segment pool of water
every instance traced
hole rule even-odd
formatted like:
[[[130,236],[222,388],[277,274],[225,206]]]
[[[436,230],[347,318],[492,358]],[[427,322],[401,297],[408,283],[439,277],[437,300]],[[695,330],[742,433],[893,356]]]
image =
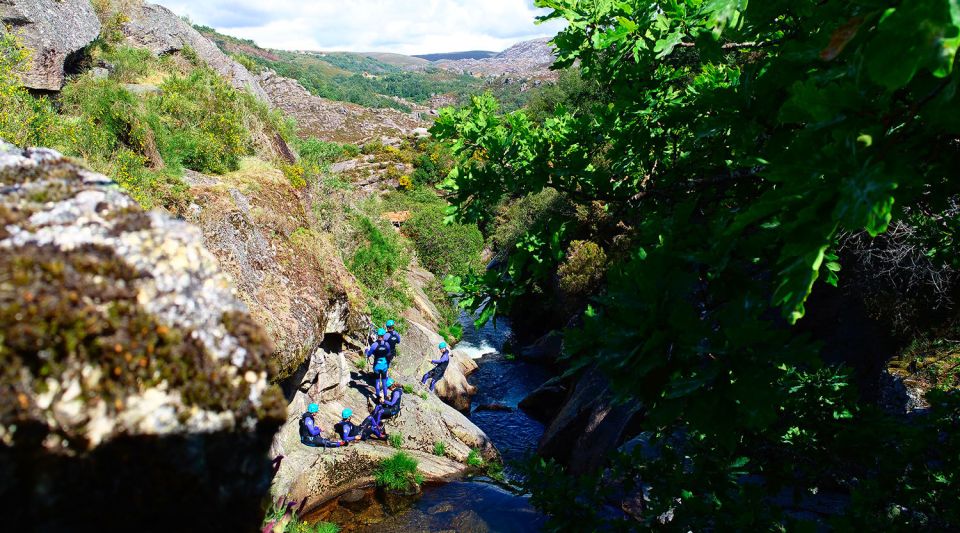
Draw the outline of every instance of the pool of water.
[[[372,532],[447,531],[480,532],[486,531],[508,533],[534,532],[542,530],[545,519],[529,503],[526,497],[518,496],[495,484],[480,480],[454,482],[425,488],[423,495],[409,511],[388,518],[382,522],[359,530]]]
[[[544,426],[517,408],[519,402],[551,377],[547,369],[512,358],[512,354],[504,353],[504,345],[513,337],[509,320],[500,318],[494,326],[492,320],[478,330],[473,325],[472,317],[462,314],[461,323],[464,327],[464,338],[456,348],[470,353],[484,351],[478,360],[479,370],[469,377],[469,381],[478,388],[478,394],[474,397],[469,418],[488,435],[500,451],[506,464],[508,477],[516,475],[516,470],[510,464],[522,460],[536,449],[537,444],[544,431]],[[498,410],[489,410],[489,406],[497,406]],[[498,408],[510,408],[505,411]]]

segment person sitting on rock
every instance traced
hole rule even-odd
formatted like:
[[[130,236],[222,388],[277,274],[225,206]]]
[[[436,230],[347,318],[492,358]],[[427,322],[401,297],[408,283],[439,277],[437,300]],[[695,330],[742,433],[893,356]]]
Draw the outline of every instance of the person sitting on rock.
[[[315,403],[311,403],[308,407],[308,411],[301,416],[300,421],[299,430],[301,441],[305,446],[316,447],[333,448],[345,445],[344,441],[335,441],[327,439],[322,436],[322,431],[316,422],[315,415],[319,410],[319,406]]]
[[[388,320],[386,323],[386,328],[387,332],[384,339],[388,344],[390,348],[390,352],[388,356],[388,364],[392,364],[393,359],[397,353],[397,345],[400,344],[401,340],[400,334],[395,329],[395,320]]]
[[[436,383],[442,379],[450,361],[450,351],[446,342],[441,342],[438,346],[440,353],[440,357],[435,360],[431,360],[431,364],[437,365],[422,377],[421,383],[425,385],[428,379],[432,379],[429,387],[431,392],[434,391]]]
[[[367,349],[366,354],[368,358],[373,358],[374,364],[373,370],[375,375],[375,389],[376,401],[380,401],[381,393],[384,400],[386,397],[386,391],[385,382],[387,378],[387,373],[389,369],[389,363],[390,345],[385,339],[387,331],[380,328],[377,332],[378,339]]]
[[[387,440],[388,436],[382,423],[375,418],[376,409],[372,414],[367,416],[361,424],[360,429],[361,440],[366,440],[370,439],[379,440]]]
[[[386,380],[386,386],[391,392],[390,399],[383,402],[376,407],[371,415],[375,426],[380,426],[383,419],[394,417],[399,414],[401,405],[401,400],[403,393],[402,387],[391,379]]]
[[[336,425],[335,429],[341,437],[346,443],[358,441],[362,440],[362,433],[359,427],[353,424],[351,420],[352,414],[352,409],[347,408],[342,411],[342,421]]]

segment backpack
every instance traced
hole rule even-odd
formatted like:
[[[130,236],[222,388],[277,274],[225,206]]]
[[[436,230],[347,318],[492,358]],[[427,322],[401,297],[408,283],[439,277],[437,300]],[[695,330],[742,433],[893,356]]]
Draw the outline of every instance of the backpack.
[[[312,414],[308,413],[304,413],[300,418],[299,425],[299,432],[301,439],[309,439],[313,438],[309,430],[306,425],[306,419]]]

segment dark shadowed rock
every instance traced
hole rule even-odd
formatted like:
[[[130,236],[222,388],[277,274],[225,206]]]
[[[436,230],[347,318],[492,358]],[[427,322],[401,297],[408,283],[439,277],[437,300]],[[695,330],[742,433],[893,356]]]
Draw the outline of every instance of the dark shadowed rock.
[[[254,76],[241,65],[222,52],[214,43],[202,35],[186,22],[165,7],[151,4],[145,4],[134,10],[128,23],[123,26],[124,35],[131,45],[146,48],[158,56],[181,51],[189,47],[196,53],[197,57],[217,72],[235,88],[248,91],[264,102],[269,102],[267,95],[262,89]]]
[[[36,90],[59,91],[65,82],[65,65],[99,35],[101,26],[89,0],[1,0],[0,5],[0,33],[8,26],[23,39],[24,45],[32,54],[31,69],[23,75],[24,86]]]
[[[557,331],[551,331],[530,345],[523,348],[520,352],[521,357],[529,361],[541,363],[549,363],[554,362],[562,355],[563,349],[563,334]]]
[[[609,452],[617,448],[624,440],[632,419],[640,409],[637,404],[615,405],[606,380],[598,370],[588,370],[578,381],[570,397],[546,430],[538,445],[538,452],[542,455],[555,458],[568,465],[573,473],[579,474],[597,470],[602,467]]]
[[[0,143],[0,429],[0,508],[7,523],[30,525],[24,529],[58,531],[105,529],[180,530],[187,519],[192,529],[252,530],[260,522],[260,505],[269,485],[271,470],[267,455],[272,436],[284,418],[283,397],[269,382],[267,359],[272,351],[265,333],[252,321],[194,227],[159,213],[147,213],[103,176],[84,170],[50,150],[21,151]]]
[[[562,407],[569,391],[567,380],[560,377],[556,377],[551,379],[539,387],[518,403],[518,407],[535,419],[541,421],[547,421],[556,416]]]

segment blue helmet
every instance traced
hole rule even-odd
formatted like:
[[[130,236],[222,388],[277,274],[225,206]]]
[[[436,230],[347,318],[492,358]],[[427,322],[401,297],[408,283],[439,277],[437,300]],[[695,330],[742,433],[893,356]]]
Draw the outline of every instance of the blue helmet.
[[[390,378],[388,378],[385,383],[385,386],[388,388],[394,385],[394,380]]]
[[[342,417],[344,420],[349,419],[352,415],[352,410],[348,408],[347,408],[342,411]]]
[[[309,413],[317,413],[319,410],[319,405],[315,403],[311,403],[310,405],[309,403],[308,409],[307,409]]]
[[[386,335],[386,330],[382,328],[381,328],[377,330],[377,335],[382,337]]]
[[[391,328],[395,326],[395,321],[393,320],[388,320],[386,323],[386,327],[389,328]]]
[[[441,342],[438,346],[438,348],[442,350],[447,348],[447,343],[445,342]]]

